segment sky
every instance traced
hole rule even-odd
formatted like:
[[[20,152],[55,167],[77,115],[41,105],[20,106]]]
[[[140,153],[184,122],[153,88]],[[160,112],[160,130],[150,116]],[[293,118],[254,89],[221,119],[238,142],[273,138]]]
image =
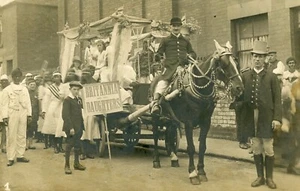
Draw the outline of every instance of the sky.
[[[2,6],[8,3],[14,1],[12,0],[0,0],[0,6]]]

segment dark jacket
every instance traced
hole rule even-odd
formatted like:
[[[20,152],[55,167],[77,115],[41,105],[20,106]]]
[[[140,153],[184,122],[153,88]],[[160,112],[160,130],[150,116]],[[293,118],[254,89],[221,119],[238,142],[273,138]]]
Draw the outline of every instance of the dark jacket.
[[[39,103],[37,91],[34,91],[28,90],[30,98],[32,110],[32,121],[37,122],[39,117]]]
[[[75,131],[75,133],[79,133],[78,132],[83,130],[84,128],[82,112],[82,100],[83,99],[79,98],[80,101],[79,102],[76,98],[72,98],[69,96],[64,100],[63,104],[62,113],[62,117],[64,122],[63,127],[63,131],[68,135],[71,129],[73,128]]]
[[[170,80],[173,75],[175,72],[178,66],[183,66],[188,64],[187,54],[191,54],[192,58],[196,58],[196,55],[192,48],[191,43],[185,38],[180,34],[178,38],[172,34],[171,35],[165,38],[163,38],[158,49],[157,54],[158,57],[162,57],[165,53],[166,58],[163,65],[164,65],[165,69],[162,74],[162,79],[165,80]]]
[[[243,81],[245,89],[243,96],[243,101],[245,105],[246,109],[245,120],[245,124],[250,132],[251,136],[254,136],[262,138],[273,138],[272,122],[273,120],[282,121],[281,91],[278,79],[277,79],[276,75],[271,72],[265,70],[265,69],[258,74],[252,69],[242,74]],[[258,109],[259,113],[258,118],[258,127],[255,133],[254,116],[254,109]]]

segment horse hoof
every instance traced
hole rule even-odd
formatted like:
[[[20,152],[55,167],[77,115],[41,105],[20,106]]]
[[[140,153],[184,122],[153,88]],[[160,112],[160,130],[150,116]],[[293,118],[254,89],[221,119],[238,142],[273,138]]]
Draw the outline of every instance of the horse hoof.
[[[200,185],[201,182],[198,176],[194,177],[190,177],[190,181],[192,185]]]
[[[153,162],[153,168],[161,168],[160,162]]]
[[[207,182],[208,180],[206,175],[199,175],[199,178],[201,182]]]
[[[179,167],[179,161],[177,160],[172,160],[171,163],[171,167]]]

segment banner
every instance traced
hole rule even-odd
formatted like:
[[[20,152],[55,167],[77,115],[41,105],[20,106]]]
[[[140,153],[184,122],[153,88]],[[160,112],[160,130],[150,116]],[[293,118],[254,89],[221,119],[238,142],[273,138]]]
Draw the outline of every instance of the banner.
[[[84,111],[86,115],[94,115],[107,114],[116,112],[123,111],[123,106],[121,101],[120,90],[119,82],[107,82],[103,83],[99,83],[87,84],[83,86],[83,96],[82,94]]]

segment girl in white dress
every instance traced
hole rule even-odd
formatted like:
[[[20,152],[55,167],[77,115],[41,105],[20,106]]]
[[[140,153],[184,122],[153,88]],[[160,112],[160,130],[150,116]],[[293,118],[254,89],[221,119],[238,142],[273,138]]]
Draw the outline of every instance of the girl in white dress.
[[[63,152],[63,149],[58,147],[57,143],[63,142],[62,141],[62,137],[66,135],[65,134],[62,130],[62,123],[60,122],[62,119],[62,104],[65,96],[63,91],[63,85],[61,82],[61,74],[57,72],[56,71],[53,75],[53,81],[54,83],[50,85],[46,90],[45,88],[45,94],[43,99],[42,114],[43,115],[45,120],[43,125],[42,132],[46,137],[49,136],[54,140],[54,145],[55,153],[58,153],[59,151]],[[48,148],[46,145],[45,149]]]

